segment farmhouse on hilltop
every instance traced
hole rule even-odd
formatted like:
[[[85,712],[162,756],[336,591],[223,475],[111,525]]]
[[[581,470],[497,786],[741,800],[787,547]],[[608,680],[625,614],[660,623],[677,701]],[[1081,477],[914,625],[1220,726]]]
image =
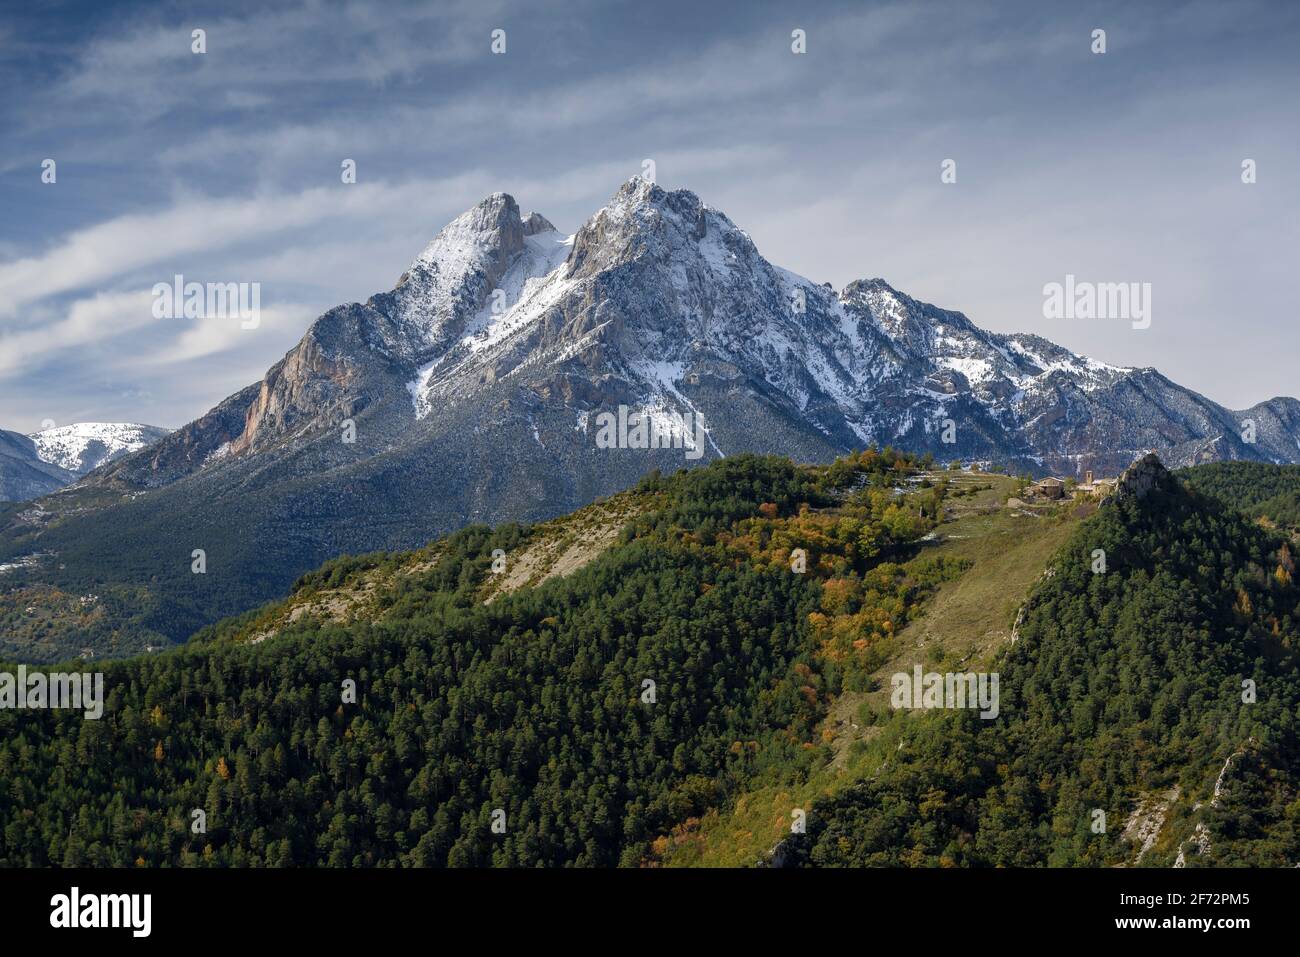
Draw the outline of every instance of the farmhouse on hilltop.
[[[1047,477],[1032,484],[1029,489],[1032,495],[1052,500],[1057,500],[1063,498],[1065,493],[1065,483],[1061,480],[1054,477]]]

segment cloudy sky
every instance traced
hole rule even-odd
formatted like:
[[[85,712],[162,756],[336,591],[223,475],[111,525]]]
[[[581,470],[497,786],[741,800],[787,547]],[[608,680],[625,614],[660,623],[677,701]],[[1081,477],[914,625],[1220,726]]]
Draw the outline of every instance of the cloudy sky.
[[[1299,4],[1284,2],[1084,2],[717,3],[499,2],[113,3],[5,4],[0,31],[0,428],[31,431],[47,421],[122,420],[177,427],[263,374],[326,308],[387,289],[445,221],[497,189],[572,232],[650,157],[662,186],[690,188],[749,232],[765,257],[820,282],[880,276],[912,296],[961,311],[988,329],[1034,332],[1113,364],[1149,366],[1236,409],[1278,394],[1300,395],[1294,273],[1300,241]],[[178,273],[193,281],[261,283],[262,325],[247,331],[235,320],[154,319],[150,289]],[[1152,283],[1152,323],[1044,317],[1043,286],[1070,274],[1087,281]],[[791,53],[791,30],[805,30],[807,53]],[[356,160],[357,183],[341,183],[342,160]],[[1258,182],[1242,184],[1242,160],[1255,160]],[[193,29],[206,30],[206,54],[191,52]],[[956,183],[941,183],[943,160],[956,160]],[[506,53],[491,52],[493,30],[506,30]],[[42,183],[43,160],[56,160],[56,182]],[[1091,52],[1096,28],[1106,30],[1106,53]]]

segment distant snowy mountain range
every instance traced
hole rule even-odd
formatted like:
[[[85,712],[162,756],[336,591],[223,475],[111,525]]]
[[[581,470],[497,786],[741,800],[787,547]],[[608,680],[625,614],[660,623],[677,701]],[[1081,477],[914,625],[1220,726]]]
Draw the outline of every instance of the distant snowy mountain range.
[[[100,423],[88,422],[50,428],[28,435],[0,430],[0,500],[24,500],[46,494],[81,478],[100,466],[143,448],[167,434],[169,430],[146,425],[126,423]]]

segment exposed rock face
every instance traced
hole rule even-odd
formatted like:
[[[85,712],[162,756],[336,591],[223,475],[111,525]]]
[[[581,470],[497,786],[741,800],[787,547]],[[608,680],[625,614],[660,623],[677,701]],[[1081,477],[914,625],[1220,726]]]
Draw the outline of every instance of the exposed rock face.
[[[769,857],[759,862],[761,866],[777,869],[791,868],[797,865],[788,838],[779,842],[771,849]]]
[[[543,216],[537,212],[533,212],[522,218],[523,226],[523,232],[525,236],[531,236],[550,231],[554,231],[555,227]]]
[[[1199,858],[1208,855],[1212,849],[1212,841],[1210,832],[1204,821],[1197,821],[1193,833],[1187,842],[1180,845],[1173,868],[1185,868],[1187,860],[1186,851],[1190,848]],[[1253,748],[1257,741],[1252,735],[1247,742],[1247,747],[1233,752],[1225,760],[1216,778],[1209,807],[1217,809],[1223,796],[1225,779],[1235,759],[1245,754],[1248,748]],[[1197,804],[1192,810],[1199,810],[1201,805]]]
[[[1140,864],[1143,858],[1156,842],[1165,823],[1170,807],[1178,798],[1180,792],[1177,786],[1164,793],[1149,795],[1141,799],[1126,821],[1122,834],[1125,839],[1137,845],[1138,849],[1133,864]]]
[[[1141,500],[1157,489],[1167,490],[1178,483],[1155,453],[1148,453],[1124,471],[1117,482],[1113,500],[1120,501],[1127,499]]]

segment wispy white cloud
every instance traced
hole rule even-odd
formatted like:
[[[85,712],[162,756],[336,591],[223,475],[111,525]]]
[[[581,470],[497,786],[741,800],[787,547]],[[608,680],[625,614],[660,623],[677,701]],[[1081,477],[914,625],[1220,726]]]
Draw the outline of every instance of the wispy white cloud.
[[[181,326],[182,331],[173,339],[141,356],[139,361],[154,366],[178,366],[230,351],[243,349],[265,357],[265,341],[258,341],[265,331],[295,333],[305,328],[319,313],[314,305],[281,303],[260,309],[256,328],[245,328],[239,319],[208,318],[204,319],[172,319],[167,321]]]
[[[150,312],[152,298],[147,291],[100,293],[89,298],[73,301],[62,317],[37,324],[16,332],[0,333],[0,377],[22,370],[43,356],[115,337],[153,321]]]
[[[103,282],[167,259],[173,262],[230,247],[255,243],[280,233],[299,231],[327,221],[383,217],[441,189],[456,195],[473,175],[440,181],[414,181],[398,186],[378,183],[312,188],[294,193],[231,199],[180,196],[170,205],[155,212],[125,215],[75,231],[43,253],[0,265],[0,316],[12,316],[24,305],[49,296]],[[256,277],[232,277],[253,282]]]
[[[464,62],[482,51],[488,40],[482,25],[503,9],[498,0],[446,0],[436,4],[414,3],[375,4],[312,2],[294,6],[270,5],[236,16],[197,11],[133,25],[124,31],[92,40],[75,58],[70,71],[51,91],[55,99],[92,101],[115,112],[149,116],[201,102],[200,97],[212,91],[262,102],[265,89],[301,88],[306,77],[315,84],[356,82],[375,85],[410,76],[430,65]],[[192,51],[192,32],[205,30],[206,53]],[[168,82],[157,82],[164,73]]]

